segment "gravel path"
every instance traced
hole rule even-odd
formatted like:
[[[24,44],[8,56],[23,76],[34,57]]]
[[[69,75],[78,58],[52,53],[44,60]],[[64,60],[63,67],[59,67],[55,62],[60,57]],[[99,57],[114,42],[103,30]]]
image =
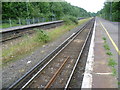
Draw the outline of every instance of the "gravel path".
[[[22,59],[16,61],[12,63],[11,63],[8,65],[2,68],[2,88],[4,88],[8,87],[23,75],[28,71],[35,65],[39,62],[48,54],[53,50],[66,39],[73,33],[77,31],[80,27],[84,25],[85,24],[83,24],[79,26],[74,29],[71,30],[66,33],[60,37],[58,38],[54,41],[42,46],[42,47],[36,49],[36,51],[32,52],[32,54]]]

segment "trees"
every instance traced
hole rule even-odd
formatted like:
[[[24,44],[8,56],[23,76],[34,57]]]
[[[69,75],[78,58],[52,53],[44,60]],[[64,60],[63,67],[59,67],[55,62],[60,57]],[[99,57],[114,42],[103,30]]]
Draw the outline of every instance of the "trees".
[[[119,21],[120,23],[120,1],[118,2],[114,2],[112,5],[112,20],[115,21]]]
[[[76,17],[89,17],[90,15],[87,11],[81,8],[76,6],[72,6],[72,5],[66,2],[2,2],[2,19],[5,20],[9,19],[9,18],[13,19],[22,18],[26,18],[41,17],[50,18],[55,17],[59,19],[63,17],[65,15],[70,15]]]
[[[104,4],[104,8],[102,9],[98,12],[97,11],[97,15],[105,19],[113,21],[118,21],[119,23],[120,19],[120,1],[118,2],[105,2]]]

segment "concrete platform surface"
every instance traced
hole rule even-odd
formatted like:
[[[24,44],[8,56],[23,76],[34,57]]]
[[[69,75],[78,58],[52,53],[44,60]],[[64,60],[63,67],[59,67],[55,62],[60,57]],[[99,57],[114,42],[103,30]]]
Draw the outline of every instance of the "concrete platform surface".
[[[102,88],[102,89],[106,90],[111,88],[113,90],[113,88],[117,90],[118,86],[118,79],[117,77],[118,75],[113,76],[112,69],[112,67],[108,66],[108,59],[110,56],[106,54],[106,51],[104,47],[104,42],[103,37],[106,37],[107,39],[107,43],[109,44],[110,48],[110,50],[113,54],[113,56],[116,62],[118,61],[118,52],[116,51],[114,46],[113,45],[113,44],[106,33],[102,25],[101,26],[102,21],[104,26],[108,28],[110,30],[108,31],[113,39],[113,40],[116,44],[117,46],[118,44],[118,32],[117,34],[118,30],[116,22],[115,24],[103,19],[97,17],[95,21],[93,33],[91,42],[88,56],[86,66],[84,75],[83,80],[82,87],[80,87],[84,90],[84,88],[87,88],[91,90],[91,87],[94,90]],[[118,67],[119,66],[116,66],[116,70]]]
[[[100,23],[98,17],[96,20],[96,27],[95,40],[94,55],[94,63],[92,77],[93,75],[92,88],[118,88],[117,83],[117,77],[112,75],[112,69],[109,65],[108,67],[108,59],[109,57],[106,53],[106,51],[103,46],[104,46],[104,40],[102,38],[104,37],[103,33],[105,33]]]

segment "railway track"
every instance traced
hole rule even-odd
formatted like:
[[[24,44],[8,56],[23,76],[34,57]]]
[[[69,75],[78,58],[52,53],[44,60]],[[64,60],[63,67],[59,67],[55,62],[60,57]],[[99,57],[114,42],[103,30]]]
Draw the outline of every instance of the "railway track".
[[[22,77],[17,81],[9,87],[9,89],[20,88],[20,89],[29,88],[68,88],[70,82],[79,60],[80,60],[82,52],[83,52],[85,46],[93,27],[94,23],[94,19],[91,20],[77,32],[72,35],[67,39],[57,48],[47,56]]]

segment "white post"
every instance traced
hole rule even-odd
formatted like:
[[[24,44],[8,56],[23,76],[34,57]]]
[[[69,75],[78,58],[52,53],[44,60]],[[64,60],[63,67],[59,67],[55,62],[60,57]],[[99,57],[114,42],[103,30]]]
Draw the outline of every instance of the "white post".
[[[38,17],[38,24],[40,22]]]
[[[21,25],[21,21],[19,17],[19,25]]]
[[[33,25],[34,23],[34,16],[33,18]]]
[[[9,18],[10,27],[12,27],[11,19]]]
[[[26,19],[26,24],[28,25],[29,24],[27,20],[27,17]]]

